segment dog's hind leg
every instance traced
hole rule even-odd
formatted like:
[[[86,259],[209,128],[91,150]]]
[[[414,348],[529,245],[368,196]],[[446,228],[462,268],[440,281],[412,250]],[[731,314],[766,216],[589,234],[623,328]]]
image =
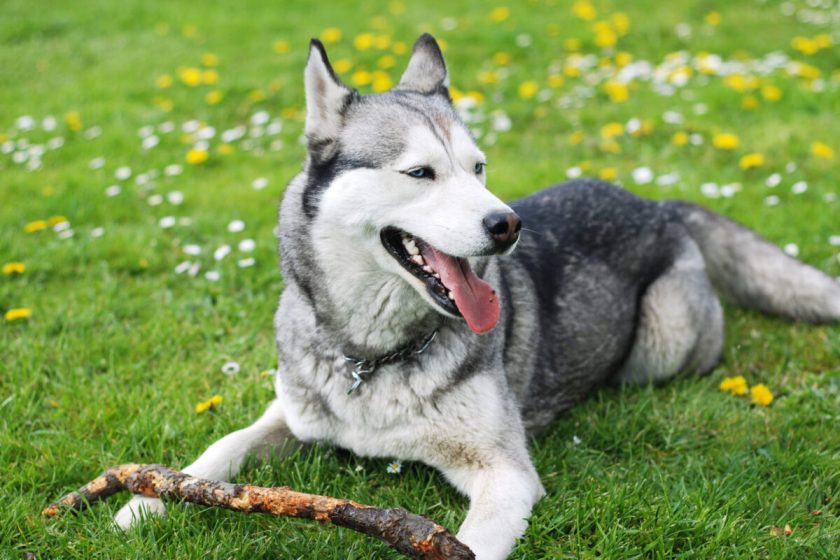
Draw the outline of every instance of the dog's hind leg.
[[[614,380],[620,383],[645,383],[662,381],[679,373],[703,374],[708,372],[720,361],[723,341],[723,316],[719,300],[706,273],[704,260],[696,244],[692,240],[688,239],[670,267],[648,287],[640,302],[636,334],[633,349]]]
[[[212,444],[196,461],[182,471],[197,477],[214,480],[224,480],[237,474],[246,457],[251,454],[268,455],[275,451],[290,451],[295,441],[287,426],[281,405],[276,399],[269,406],[263,415],[253,425],[231,433]],[[115,515],[115,522],[119,527],[126,529],[138,522],[146,515],[163,515],[166,509],[160,499],[135,496]]]

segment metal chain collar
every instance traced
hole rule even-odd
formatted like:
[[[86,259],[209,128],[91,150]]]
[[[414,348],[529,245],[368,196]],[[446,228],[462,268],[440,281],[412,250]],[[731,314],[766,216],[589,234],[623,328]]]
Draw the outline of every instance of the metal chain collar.
[[[437,328],[430,335],[420,342],[414,342],[399,348],[391,353],[372,360],[364,358],[357,358],[344,355],[345,361],[352,362],[353,366],[351,373],[354,381],[347,393],[349,395],[356,391],[361,384],[366,380],[366,376],[373,374],[377,368],[409,357],[415,355],[419,355],[425,352],[429,347],[437,334]]]

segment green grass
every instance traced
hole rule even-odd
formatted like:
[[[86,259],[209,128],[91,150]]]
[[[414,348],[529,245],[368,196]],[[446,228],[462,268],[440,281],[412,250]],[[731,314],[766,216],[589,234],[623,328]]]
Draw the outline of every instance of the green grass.
[[[24,261],[24,274],[0,276],[0,311],[31,307],[31,318],[0,324],[0,556],[52,558],[364,558],[393,556],[382,546],[347,530],[199,508],[173,508],[169,517],[122,536],[107,525],[124,498],[112,499],[83,514],[44,524],[38,514],[44,505],[113,464],[136,461],[185,466],[215,439],[254,420],[272,396],[271,378],[259,375],[276,364],[271,319],[283,283],[277,271],[273,228],[281,189],[300,167],[303,100],[301,78],[308,38],[333,25],[344,31],[342,40],[328,47],[333,60],[348,59],[369,70],[392,49],[356,51],[352,38],[368,30],[408,44],[425,29],[445,40],[452,82],[460,91],[481,91],[484,140],[493,111],[505,111],[514,127],[488,146],[490,187],[502,197],[515,198],[563,178],[570,167],[583,166],[586,174],[614,173],[626,187],[646,197],[692,199],[756,228],[777,244],[796,243],[803,259],[838,277],[840,262],[829,238],[840,233],[837,161],[813,156],[811,143],[821,141],[840,153],[839,51],[835,45],[808,56],[791,49],[791,38],[832,32],[784,15],[776,1],[594,2],[601,20],[623,9],[631,26],[617,48],[656,66],[674,51],[716,53],[728,60],[751,61],[778,50],[821,71],[818,83],[777,69],[759,80],[780,88],[782,99],[768,102],[759,91],[736,92],[719,76],[693,77],[672,96],[658,95],[646,81],[634,81],[624,103],[612,103],[598,84],[582,102],[557,106],[596,74],[591,69],[553,89],[546,84],[570,59],[564,40],[580,39],[582,53],[608,56],[595,45],[591,24],[574,17],[567,1],[510,3],[510,18],[497,24],[487,16],[495,4],[431,1],[394,15],[394,2],[335,3],[285,2],[35,2],[7,0],[0,10],[0,141],[41,143],[60,135],[66,144],[45,154],[35,172],[0,152],[0,263]],[[840,332],[836,326],[803,326],[728,307],[725,362],[708,378],[678,380],[662,387],[603,390],[562,417],[533,443],[533,457],[548,489],[514,558],[837,558],[840,554]],[[432,469],[409,463],[398,476],[386,473],[386,460],[366,460],[323,445],[302,455],[246,468],[237,480],[336,495],[383,506],[400,504],[456,529],[468,506]],[[207,163],[187,165],[180,130],[161,135],[158,147],[143,151],[138,129],[171,121],[178,126],[192,118],[216,127]],[[219,135],[263,109],[284,122],[281,134],[257,139],[249,152],[238,139],[231,155],[218,154]],[[768,409],[718,391],[717,384],[728,374],[767,384],[777,397]],[[647,135],[618,137],[619,153],[601,150],[601,126],[637,118],[652,125]],[[187,87],[178,80],[178,67],[199,67],[206,52],[218,55],[218,84]],[[65,215],[76,235],[66,241],[51,230],[24,233],[27,222]],[[630,172],[640,166],[681,176],[675,185],[634,185]],[[500,50],[511,54],[506,77],[491,85],[480,79]],[[136,175],[156,169],[161,175],[149,188],[113,175],[124,164]],[[706,198],[699,188],[705,182],[741,184],[733,197]],[[237,242],[256,239],[255,267],[238,268]],[[715,132],[736,132],[741,146],[730,152],[711,147]],[[148,205],[149,197],[176,190],[185,194],[183,205]],[[518,87],[531,79],[551,98],[520,99]],[[764,166],[743,171],[738,159],[751,151],[765,154]],[[216,393],[225,399],[213,413],[196,414],[193,407]],[[677,146],[670,140],[676,132],[700,133],[704,144]],[[173,272],[184,259],[203,263],[198,278]],[[227,242],[235,253],[215,265],[210,253]],[[161,229],[160,218],[190,217],[193,224]],[[37,119],[36,130],[18,131],[15,122],[25,114]],[[83,130],[69,131],[64,115],[78,111]],[[242,364],[237,376],[223,375],[220,366],[230,359]],[[667,123],[661,117],[669,109],[683,114],[684,124]],[[59,120],[55,132],[41,130],[40,121],[50,114]],[[395,53],[397,65],[387,73],[396,81],[408,55]],[[194,242],[204,248],[200,257],[185,256],[181,247]],[[225,227],[234,218],[246,221],[245,232],[229,233]],[[209,106],[204,96],[213,89],[223,93],[222,102]],[[168,178],[161,170],[177,162],[184,173]],[[111,184],[122,184],[122,193],[110,199],[103,192]],[[703,23],[712,9],[723,16],[718,26]],[[175,78],[168,90],[155,85],[163,73]],[[789,537],[771,535],[772,526],[793,528]],[[782,185],[769,189],[765,179],[778,171]],[[682,39],[674,29],[687,22],[693,32]],[[793,195],[791,186],[807,180],[807,192]],[[213,267],[222,275],[217,283],[202,276]],[[287,54],[271,48],[279,39],[289,42]],[[759,100],[756,109],[741,108],[750,94]],[[250,187],[259,176],[269,179],[265,190]],[[84,138],[90,127],[101,127],[100,137]],[[576,130],[585,134],[579,145],[568,142]],[[779,196],[778,206],[763,203],[768,195]],[[532,44],[516,46],[524,33]],[[105,167],[88,168],[100,156]]]

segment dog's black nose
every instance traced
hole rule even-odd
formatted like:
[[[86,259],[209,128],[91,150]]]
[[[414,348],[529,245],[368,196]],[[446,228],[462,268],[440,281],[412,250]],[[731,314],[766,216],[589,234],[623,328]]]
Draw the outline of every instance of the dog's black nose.
[[[496,242],[497,247],[501,252],[514,244],[518,239],[522,224],[520,217],[515,212],[495,212],[488,215],[483,219],[483,223],[487,231]]]

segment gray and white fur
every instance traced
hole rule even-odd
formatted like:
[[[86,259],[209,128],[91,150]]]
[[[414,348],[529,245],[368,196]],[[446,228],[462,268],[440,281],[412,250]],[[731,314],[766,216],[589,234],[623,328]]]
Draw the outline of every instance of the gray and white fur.
[[[246,455],[283,447],[289,441],[327,441],[362,455],[424,462],[440,470],[471,502],[458,536],[483,560],[505,559],[525,530],[532,507],[545,492],[528,453],[526,434],[543,429],[560,413],[605,383],[662,381],[678,374],[706,374],[721,360],[724,321],[716,290],[734,302],[793,319],[826,323],[840,318],[840,285],[822,273],[790,257],[746,228],[687,202],[652,202],[601,181],[577,180],[551,187],[507,205],[486,189],[483,154],[451,105],[445,62],[432,36],[421,36],[398,87],[384,94],[361,96],[338,80],[320,43],[313,40],[305,72],[308,155],[303,171],[287,186],[280,212],[280,254],[285,284],[275,322],[279,352],[276,398],[257,422],[218,441],[184,471],[215,480],[235,476]],[[493,320],[493,305],[477,298],[470,325],[451,301],[433,294],[434,281],[401,262],[383,239],[388,228],[396,228],[424,247],[420,255],[428,257],[433,246],[449,262],[468,263],[498,296],[498,325],[481,335],[475,333]],[[436,329],[437,337],[424,353],[380,367],[351,395],[352,378],[345,356],[379,357],[427,336]],[[143,513],[164,513],[158,500],[135,498],[117,514],[117,524],[127,528]],[[512,226],[519,217],[528,228],[520,233]],[[489,226],[487,216],[503,217]]]

